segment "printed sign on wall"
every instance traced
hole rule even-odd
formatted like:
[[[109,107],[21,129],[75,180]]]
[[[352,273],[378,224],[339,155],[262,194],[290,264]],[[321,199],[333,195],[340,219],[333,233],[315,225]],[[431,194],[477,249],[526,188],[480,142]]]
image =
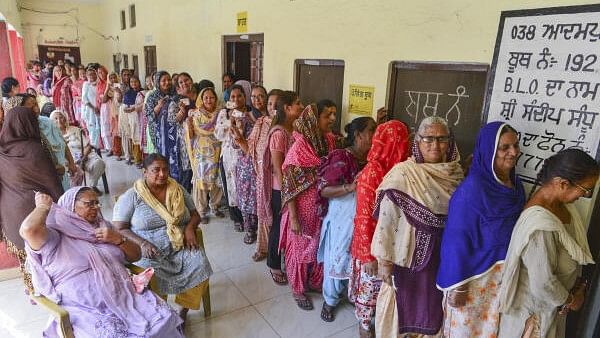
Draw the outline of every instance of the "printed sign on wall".
[[[371,116],[373,113],[373,107],[374,87],[357,85],[351,84],[349,88],[349,113],[358,115]]]
[[[247,33],[248,29],[247,22],[247,11],[243,11],[245,12],[241,12],[237,13],[236,28],[237,26],[237,33]]]
[[[534,182],[545,159],[561,150],[572,147],[579,147],[598,159],[600,138],[600,61],[600,5],[589,5],[502,12],[493,61],[491,81],[486,102],[488,121],[506,121],[519,132],[521,153],[516,170],[526,182]]]

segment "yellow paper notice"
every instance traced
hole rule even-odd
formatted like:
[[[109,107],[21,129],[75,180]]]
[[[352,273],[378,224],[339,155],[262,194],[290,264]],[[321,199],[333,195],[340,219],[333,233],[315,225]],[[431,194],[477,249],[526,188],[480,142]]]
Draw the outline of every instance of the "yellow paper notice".
[[[237,29],[237,33],[245,33],[248,31],[247,20],[247,11],[243,11],[245,12],[241,12],[237,13],[237,19],[236,23]]]
[[[357,85],[351,84],[349,92],[349,113],[359,115],[372,116],[373,111],[373,107],[374,87]]]

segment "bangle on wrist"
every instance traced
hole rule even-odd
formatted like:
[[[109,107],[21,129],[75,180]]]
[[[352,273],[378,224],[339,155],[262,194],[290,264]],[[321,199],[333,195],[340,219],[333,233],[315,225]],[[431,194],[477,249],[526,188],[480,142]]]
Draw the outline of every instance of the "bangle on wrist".
[[[36,207],[34,208],[41,209],[47,211],[51,210],[50,209],[50,207],[45,205],[36,205]]]

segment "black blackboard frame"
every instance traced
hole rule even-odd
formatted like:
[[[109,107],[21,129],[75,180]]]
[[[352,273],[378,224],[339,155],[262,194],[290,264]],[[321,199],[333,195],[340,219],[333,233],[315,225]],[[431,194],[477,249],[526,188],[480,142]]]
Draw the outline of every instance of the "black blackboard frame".
[[[487,120],[496,72],[497,63],[504,29],[505,20],[508,18],[530,16],[540,16],[558,14],[567,14],[591,12],[600,12],[600,4],[590,4],[588,5],[579,5],[517,10],[502,11],[500,16],[493,57],[488,79],[487,89],[484,102],[484,115]],[[584,333],[588,336],[595,336],[592,332],[600,332],[600,324],[597,320],[598,314],[600,314],[600,272],[597,267],[592,271],[587,271],[587,277],[592,277],[593,279],[588,295],[592,297],[586,301],[581,311],[574,313],[578,318],[570,318],[568,325],[573,325],[573,321],[578,321],[575,328],[569,327],[576,330],[576,335],[581,337]],[[600,198],[596,197],[596,201],[592,213],[588,230],[588,239],[594,244],[593,238],[598,238],[599,233],[592,225],[600,223]],[[599,143],[595,158],[600,162],[600,143]],[[597,249],[597,244],[591,246]],[[600,255],[595,251],[594,255]]]
[[[493,90],[496,72],[497,63],[504,29],[505,20],[508,18],[530,16],[541,16],[557,14],[567,14],[591,12],[600,12],[600,4],[591,4],[587,5],[564,6],[543,8],[516,10],[502,11],[500,16],[496,40],[494,47],[494,52],[486,86],[487,87],[484,102],[484,111],[481,116],[485,118],[484,123],[487,122],[489,111],[490,102]],[[595,157],[596,161],[600,161],[600,144],[599,142]]]

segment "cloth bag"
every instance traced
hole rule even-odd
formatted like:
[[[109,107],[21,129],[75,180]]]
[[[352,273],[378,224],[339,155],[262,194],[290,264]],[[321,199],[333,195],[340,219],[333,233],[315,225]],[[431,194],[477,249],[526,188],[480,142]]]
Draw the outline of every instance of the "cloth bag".
[[[381,338],[394,338],[398,337],[398,313],[396,305],[396,298],[394,286],[385,283],[382,283],[379,295],[377,299],[376,307],[375,328],[376,337]],[[392,278],[392,282],[394,285],[393,276]]]

